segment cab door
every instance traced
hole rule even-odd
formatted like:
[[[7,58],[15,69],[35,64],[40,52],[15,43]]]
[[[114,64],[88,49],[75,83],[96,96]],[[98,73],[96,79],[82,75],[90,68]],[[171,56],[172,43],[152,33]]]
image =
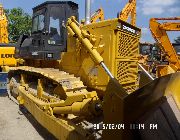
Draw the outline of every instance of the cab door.
[[[32,36],[29,38],[32,39],[32,44],[29,48],[28,52],[30,52],[31,58],[38,59],[43,59],[44,55],[43,53],[44,45],[45,47],[44,41],[46,37],[45,33],[44,35],[44,31],[45,31],[47,27],[46,22],[46,13],[47,9],[45,7],[40,10],[36,11],[33,15],[33,21],[32,32]]]
[[[66,51],[65,31],[65,6],[63,5],[55,5],[51,4],[53,5],[49,5],[48,10],[49,17],[48,26],[49,24],[48,31],[48,35],[45,37],[48,37],[44,40],[46,40],[46,44],[44,49],[45,55],[44,54],[45,59],[56,60],[60,59],[60,53],[64,51]]]

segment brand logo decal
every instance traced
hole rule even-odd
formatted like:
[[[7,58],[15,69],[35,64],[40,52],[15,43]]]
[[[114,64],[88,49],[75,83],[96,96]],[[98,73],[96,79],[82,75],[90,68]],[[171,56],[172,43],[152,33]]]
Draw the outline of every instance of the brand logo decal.
[[[123,26],[123,30],[126,30],[135,34],[137,32],[135,30],[131,28],[124,25]]]
[[[14,58],[14,54],[1,54],[1,58]]]

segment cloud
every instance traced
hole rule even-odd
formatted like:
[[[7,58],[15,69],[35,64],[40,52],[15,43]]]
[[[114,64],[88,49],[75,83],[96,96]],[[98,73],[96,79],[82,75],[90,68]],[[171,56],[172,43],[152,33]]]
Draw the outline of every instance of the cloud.
[[[162,7],[147,7],[142,9],[144,15],[148,15],[157,14],[161,14],[165,11],[164,10]]]
[[[178,1],[176,0],[162,0],[164,1],[160,0],[141,0],[140,3],[141,3],[145,6],[152,6],[150,7],[159,6],[163,6],[161,7],[165,6],[169,6],[173,5]]]
[[[142,34],[141,37],[140,42],[149,42],[153,43],[154,41],[154,39],[153,39],[149,28],[145,27],[142,27],[141,30]]]
[[[141,28],[142,34],[146,35],[147,34],[150,32],[149,28],[143,27]]]
[[[180,12],[180,8],[178,7],[171,7],[173,8],[169,8],[169,11],[171,14],[178,13]]]
[[[180,8],[179,7],[175,8],[173,7],[179,5],[180,5],[180,4],[179,0],[162,0],[164,1],[160,0],[140,0],[141,10],[144,15],[152,15],[157,14],[155,15],[159,14],[158,15],[168,12],[172,13],[176,13],[180,11]]]

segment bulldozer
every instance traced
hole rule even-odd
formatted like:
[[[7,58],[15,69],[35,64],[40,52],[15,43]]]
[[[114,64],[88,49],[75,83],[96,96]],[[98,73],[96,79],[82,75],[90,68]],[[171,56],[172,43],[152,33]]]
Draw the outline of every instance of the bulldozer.
[[[9,67],[9,77],[10,81],[9,86],[12,95],[17,98],[20,106],[24,106],[34,117],[37,121],[58,139],[63,140],[96,140],[101,139],[105,140],[114,139],[131,140],[140,139],[144,140],[153,139],[157,140],[162,139],[180,139],[179,131],[180,111],[180,98],[178,85],[180,84],[180,76],[179,72],[155,79],[152,78],[141,87],[140,82],[139,75],[142,74],[149,76],[148,72],[138,63],[139,50],[138,46],[141,33],[141,29],[130,23],[118,17],[113,19],[104,20],[91,23],[91,0],[86,0],[85,24],[78,23],[78,4],[71,1],[48,1],[33,8],[32,29],[32,36],[21,35],[16,50],[16,57],[24,60],[20,67]],[[138,74],[141,67],[143,73]]]
[[[8,25],[8,21],[6,16],[4,12],[4,10],[2,4],[0,4],[0,72],[2,71],[2,67],[5,66],[16,66],[17,62],[16,64],[16,59],[14,58],[15,50],[15,46],[13,44],[9,44],[8,33],[8,28],[7,30]]]

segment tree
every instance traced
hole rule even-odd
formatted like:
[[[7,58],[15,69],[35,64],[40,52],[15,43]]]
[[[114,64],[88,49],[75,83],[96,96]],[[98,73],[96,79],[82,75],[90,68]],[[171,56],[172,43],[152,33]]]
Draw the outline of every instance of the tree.
[[[14,8],[12,9],[6,9],[5,12],[8,19],[8,26],[9,38],[10,42],[17,42],[20,36],[20,35],[24,34],[28,34],[28,35],[30,34],[32,21],[30,20],[32,19],[30,15],[24,12],[23,9],[19,8]]]
[[[178,37],[174,40],[176,44],[180,44],[180,36]]]

